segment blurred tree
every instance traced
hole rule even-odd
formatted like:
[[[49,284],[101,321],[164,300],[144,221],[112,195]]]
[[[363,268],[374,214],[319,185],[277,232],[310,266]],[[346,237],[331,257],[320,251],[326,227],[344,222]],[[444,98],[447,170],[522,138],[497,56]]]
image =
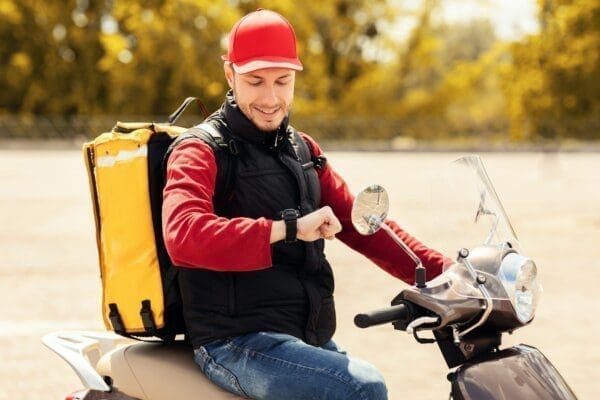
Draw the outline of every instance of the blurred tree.
[[[381,66],[363,75],[350,89],[347,99],[366,98],[366,102],[345,105],[356,114],[371,115],[375,109],[378,114],[397,119],[397,128],[379,132],[384,137],[403,135],[427,139],[442,138],[454,135],[470,135],[476,132],[499,133],[507,129],[507,120],[504,101],[498,77],[499,65],[505,65],[506,51],[502,45],[496,45],[497,39],[490,22],[486,20],[472,20],[464,23],[446,24],[434,22],[439,2],[424,2],[410,35],[393,63]]]
[[[504,74],[505,90],[509,104],[512,137],[519,139],[574,137],[586,139],[600,138],[600,7],[599,1],[579,0],[539,0],[541,32],[513,45],[512,50],[512,67]]]
[[[166,115],[188,95],[200,95],[213,109],[221,101],[225,88],[219,56],[223,51],[223,36],[240,15],[226,0],[220,1],[199,0],[155,1],[133,0],[128,2],[71,0],[65,3],[36,0],[0,0],[0,56],[3,61],[0,72],[0,112],[69,115],[78,114],[89,115],[105,113]]]
[[[274,9],[292,18],[298,35],[299,47],[306,69],[298,85],[298,111],[307,113],[323,109],[337,110],[330,105],[343,98],[347,86],[375,65],[377,61],[364,55],[367,51],[380,45],[380,24],[393,19],[394,13],[384,0],[337,1],[301,4],[292,2],[212,0],[157,0],[105,1],[71,0],[63,4],[38,0],[0,0],[0,32],[3,38],[0,53],[9,62],[1,68],[7,72],[0,75],[0,112],[48,114],[54,113],[63,115],[109,113],[154,115],[168,113],[187,95],[196,95],[205,100],[211,109],[217,107],[227,89],[219,56],[226,51],[226,35],[233,24],[240,16],[261,6]]]
[[[431,109],[442,114],[442,119],[445,124],[443,135],[478,135],[484,137],[492,135],[500,136],[506,131],[508,119],[499,73],[507,63],[507,47],[497,39],[491,24],[488,20],[473,20],[466,23],[438,27],[437,34],[443,42],[440,53],[441,65],[444,66],[440,82],[431,93]]]
[[[413,98],[412,102],[419,102],[423,100],[421,95],[436,84],[434,77],[439,69],[438,60],[435,54],[439,46],[439,41],[432,35],[431,14],[436,3],[432,1],[426,1],[409,36],[403,46],[395,42],[395,46],[390,48],[394,57],[389,61],[376,64],[376,68],[372,68],[350,83],[340,106],[347,113],[355,115],[371,115],[403,117],[410,114],[404,104],[409,96]],[[410,94],[414,90],[419,91]]]
[[[95,64],[104,52],[100,42],[99,27],[98,23],[87,23],[99,20],[103,8],[96,4],[88,5],[86,12],[86,23],[79,19],[80,26],[76,25],[72,14],[82,2],[73,0],[63,4],[59,2],[47,2],[39,0],[1,0],[0,5],[0,59],[2,59],[2,74],[0,74],[0,112],[58,113],[63,114],[90,113],[104,109],[107,103],[103,74],[95,72]]]
[[[443,64],[450,66],[454,63],[468,61],[475,61],[482,55],[494,46],[498,40],[495,33],[492,23],[487,19],[474,19],[467,22],[447,25],[441,25],[438,29],[438,35],[443,38],[444,43],[441,55]]]
[[[498,41],[489,21],[479,20],[447,25],[439,17],[441,0],[427,0],[410,5],[391,0],[337,0],[301,3],[270,0],[68,0],[64,2],[47,2],[40,0],[0,0],[0,113],[76,115],[118,114],[122,119],[167,115],[187,96],[200,96],[211,110],[219,106],[227,89],[220,57],[226,50],[226,36],[237,18],[261,6],[281,12],[295,25],[300,55],[305,67],[297,83],[294,113],[309,126],[323,125],[316,134],[350,138],[354,137],[389,138],[400,134],[423,138],[436,138],[485,132],[501,136],[510,118],[512,139],[572,136],[586,138],[599,136],[600,2],[587,0],[539,0],[542,31],[508,47]],[[411,19],[405,38],[395,37],[398,24]]]
[[[125,2],[116,2],[110,13],[120,28],[112,34],[104,34],[102,38],[106,53],[97,66],[109,76],[110,102],[109,112],[124,112],[141,115],[163,115],[170,112],[187,96],[199,96],[210,110],[216,109],[222,101],[226,88],[220,56],[226,51],[223,44],[229,29],[241,15],[224,0],[199,0],[155,1],[136,0]]]

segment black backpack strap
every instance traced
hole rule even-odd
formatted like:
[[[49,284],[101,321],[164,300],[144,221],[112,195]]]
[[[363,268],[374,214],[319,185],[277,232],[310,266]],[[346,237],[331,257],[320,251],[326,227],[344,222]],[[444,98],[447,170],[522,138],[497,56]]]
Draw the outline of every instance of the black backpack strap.
[[[289,143],[294,156],[300,162],[305,177],[308,190],[310,195],[313,200],[316,208],[320,204],[321,198],[321,194],[319,178],[316,170],[324,167],[326,161],[326,157],[315,157],[309,144],[293,127],[289,126],[288,129],[288,133]]]
[[[303,138],[291,125],[288,129],[291,143],[297,158],[301,160],[302,166],[305,171],[311,168],[319,170],[324,168],[328,159],[323,156],[315,156],[314,150],[308,141]]]
[[[125,327],[122,320],[118,307],[116,303],[109,303],[109,318],[113,329],[116,333],[121,335],[125,334]]]
[[[215,185],[214,202],[217,204],[223,204],[231,194],[233,184],[234,174],[233,174],[235,158],[240,152],[239,146],[236,141],[230,139],[228,134],[214,127],[215,126],[208,121],[187,130],[177,137],[169,147],[165,155],[163,162],[164,175],[166,180],[166,169],[169,157],[173,150],[184,141],[191,139],[199,139],[211,147],[215,155],[217,166],[217,175]]]

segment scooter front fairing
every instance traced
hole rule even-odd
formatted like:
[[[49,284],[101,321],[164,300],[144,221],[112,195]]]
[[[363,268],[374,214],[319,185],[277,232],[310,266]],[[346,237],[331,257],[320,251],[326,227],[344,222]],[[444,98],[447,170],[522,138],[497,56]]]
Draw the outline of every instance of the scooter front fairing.
[[[450,375],[452,386],[452,399],[457,400],[477,400],[481,399],[492,400],[519,399],[551,399],[576,400],[575,395],[560,374],[547,358],[536,348],[526,345],[519,345],[500,351],[491,353],[463,365]]]

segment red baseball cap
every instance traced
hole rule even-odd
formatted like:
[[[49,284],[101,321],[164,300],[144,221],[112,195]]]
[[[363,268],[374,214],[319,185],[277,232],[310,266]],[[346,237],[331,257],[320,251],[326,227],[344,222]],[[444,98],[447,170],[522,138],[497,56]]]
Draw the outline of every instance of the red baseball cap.
[[[297,55],[295,33],[292,26],[284,17],[277,13],[269,10],[260,9],[247,15],[239,20],[232,29],[229,36],[228,54],[221,56],[223,60],[232,63],[234,69],[237,73],[242,74],[264,68],[286,68],[300,71],[304,68]]]

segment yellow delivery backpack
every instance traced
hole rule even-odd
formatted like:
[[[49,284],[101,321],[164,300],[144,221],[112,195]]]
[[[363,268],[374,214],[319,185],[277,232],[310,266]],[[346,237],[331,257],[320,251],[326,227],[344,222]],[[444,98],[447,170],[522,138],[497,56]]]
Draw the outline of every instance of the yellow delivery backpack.
[[[167,123],[126,123],[118,122],[112,130],[83,145],[83,151],[88,173],[96,227],[96,236],[103,293],[102,314],[106,328],[124,336],[153,336],[168,340],[185,331],[177,280],[177,269],[173,266],[164,246],[161,227],[162,192],[165,179],[165,161],[176,138],[195,137],[205,140],[215,149],[222,144],[220,134],[205,123],[189,130],[173,125],[189,104],[198,99],[188,98],[168,119]],[[198,102],[205,116],[207,110]]]

